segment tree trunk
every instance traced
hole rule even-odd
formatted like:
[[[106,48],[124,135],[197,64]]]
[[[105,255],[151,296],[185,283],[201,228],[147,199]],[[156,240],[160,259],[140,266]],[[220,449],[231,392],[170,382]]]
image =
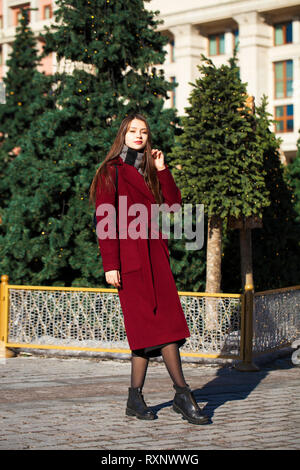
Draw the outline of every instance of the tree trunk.
[[[206,280],[206,293],[219,293],[221,289],[221,263],[222,255],[221,257],[222,243],[222,222],[221,218],[217,216],[212,216],[208,221],[207,250]],[[216,330],[218,327],[218,311],[217,298],[210,297],[206,297],[205,312],[205,326],[207,330]]]
[[[252,251],[251,228],[241,228],[240,231],[240,245],[241,267],[242,287],[244,291],[246,285],[250,285],[253,286],[253,276],[252,255]]]

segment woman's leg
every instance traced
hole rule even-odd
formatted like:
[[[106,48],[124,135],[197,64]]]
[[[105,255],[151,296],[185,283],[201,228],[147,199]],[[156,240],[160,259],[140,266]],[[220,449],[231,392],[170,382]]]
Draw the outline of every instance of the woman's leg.
[[[165,346],[161,349],[164,361],[168,371],[174,383],[173,387],[176,391],[173,403],[173,410],[182,414],[185,419],[194,424],[203,424],[208,421],[208,417],[203,414],[196,401],[191,390],[185,381],[182,369],[178,343],[172,343]]]
[[[131,363],[131,387],[134,388],[139,388],[142,390],[145,380],[147,370],[148,366],[149,360],[148,358],[141,357],[136,355],[132,352]]]
[[[129,393],[127,402],[126,415],[131,416],[135,416],[140,419],[151,420],[155,418],[155,414],[151,409],[147,407],[142,394],[142,390],[144,383],[148,366],[149,361],[150,360],[144,357],[141,357],[132,352],[131,365],[131,387],[128,389]]]
[[[165,346],[161,349],[164,362],[171,378],[173,380],[174,384],[180,387],[184,387],[187,386],[184,377],[182,369],[181,360],[179,352],[179,348],[177,343],[172,343]]]

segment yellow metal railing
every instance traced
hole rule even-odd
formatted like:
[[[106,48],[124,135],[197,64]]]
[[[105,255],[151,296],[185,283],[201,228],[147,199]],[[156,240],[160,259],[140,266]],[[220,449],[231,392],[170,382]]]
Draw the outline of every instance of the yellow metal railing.
[[[19,348],[87,351],[113,354],[117,353],[130,354],[127,341],[117,289],[103,288],[83,288],[9,285],[7,276],[2,274],[0,289],[0,354],[9,357],[12,348]],[[289,345],[300,337],[300,286],[296,286],[254,293],[253,285],[245,285],[245,294],[178,292],[191,335],[181,349],[181,356],[193,358],[228,358],[242,361],[237,367],[241,370],[258,370],[252,361],[253,357]]]
[[[101,288],[81,288],[8,285],[8,275],[1,276],[0,329],[3,348],[19,348],[69,350],[129,354],[127,341],[117,289]],[[181,355],[187,357],[195,357],[243,359],[244,349],[244,296],[240,294],[215,294],[188,292],[179,292],[181,303],[192,335],[181,349]]]

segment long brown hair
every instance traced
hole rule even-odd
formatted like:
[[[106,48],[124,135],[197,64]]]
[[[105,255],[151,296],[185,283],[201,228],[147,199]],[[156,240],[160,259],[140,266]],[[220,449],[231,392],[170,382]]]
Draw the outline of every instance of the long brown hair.
[[[124,118],[120,126],[115,139],[111,147],[104,160],[98,168],[91,184],[89,194],[89,203],[95,205],[97,188],[98,184],[101,186],[101,180],[103,175],[105,179],[105,183],[109,186],[114,185],[108,170],[108,163],[115,158],[120,155],[125,142],[125,136],[129,128],[131,121],[136,118],[144,122],[147,129],[148,136],[141,164],[141,168],[143,172],[145,181],[147,185],[152,192],[157,203],[162,204],[163,200],[160,186],[155,165],[152,156],[152,139],[149,125],[145,117],[138,113],[133,113]]]

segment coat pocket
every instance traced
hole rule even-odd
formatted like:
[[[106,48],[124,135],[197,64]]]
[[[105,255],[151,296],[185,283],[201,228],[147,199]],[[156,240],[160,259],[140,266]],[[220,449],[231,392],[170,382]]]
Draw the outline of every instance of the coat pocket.
[[[129,239],[120,240],[120,266],[121,264],[120,271],[121,273],[125,273],[138,270],[142,268],[140,257],[138,246],[138,241],[127,238]]]

